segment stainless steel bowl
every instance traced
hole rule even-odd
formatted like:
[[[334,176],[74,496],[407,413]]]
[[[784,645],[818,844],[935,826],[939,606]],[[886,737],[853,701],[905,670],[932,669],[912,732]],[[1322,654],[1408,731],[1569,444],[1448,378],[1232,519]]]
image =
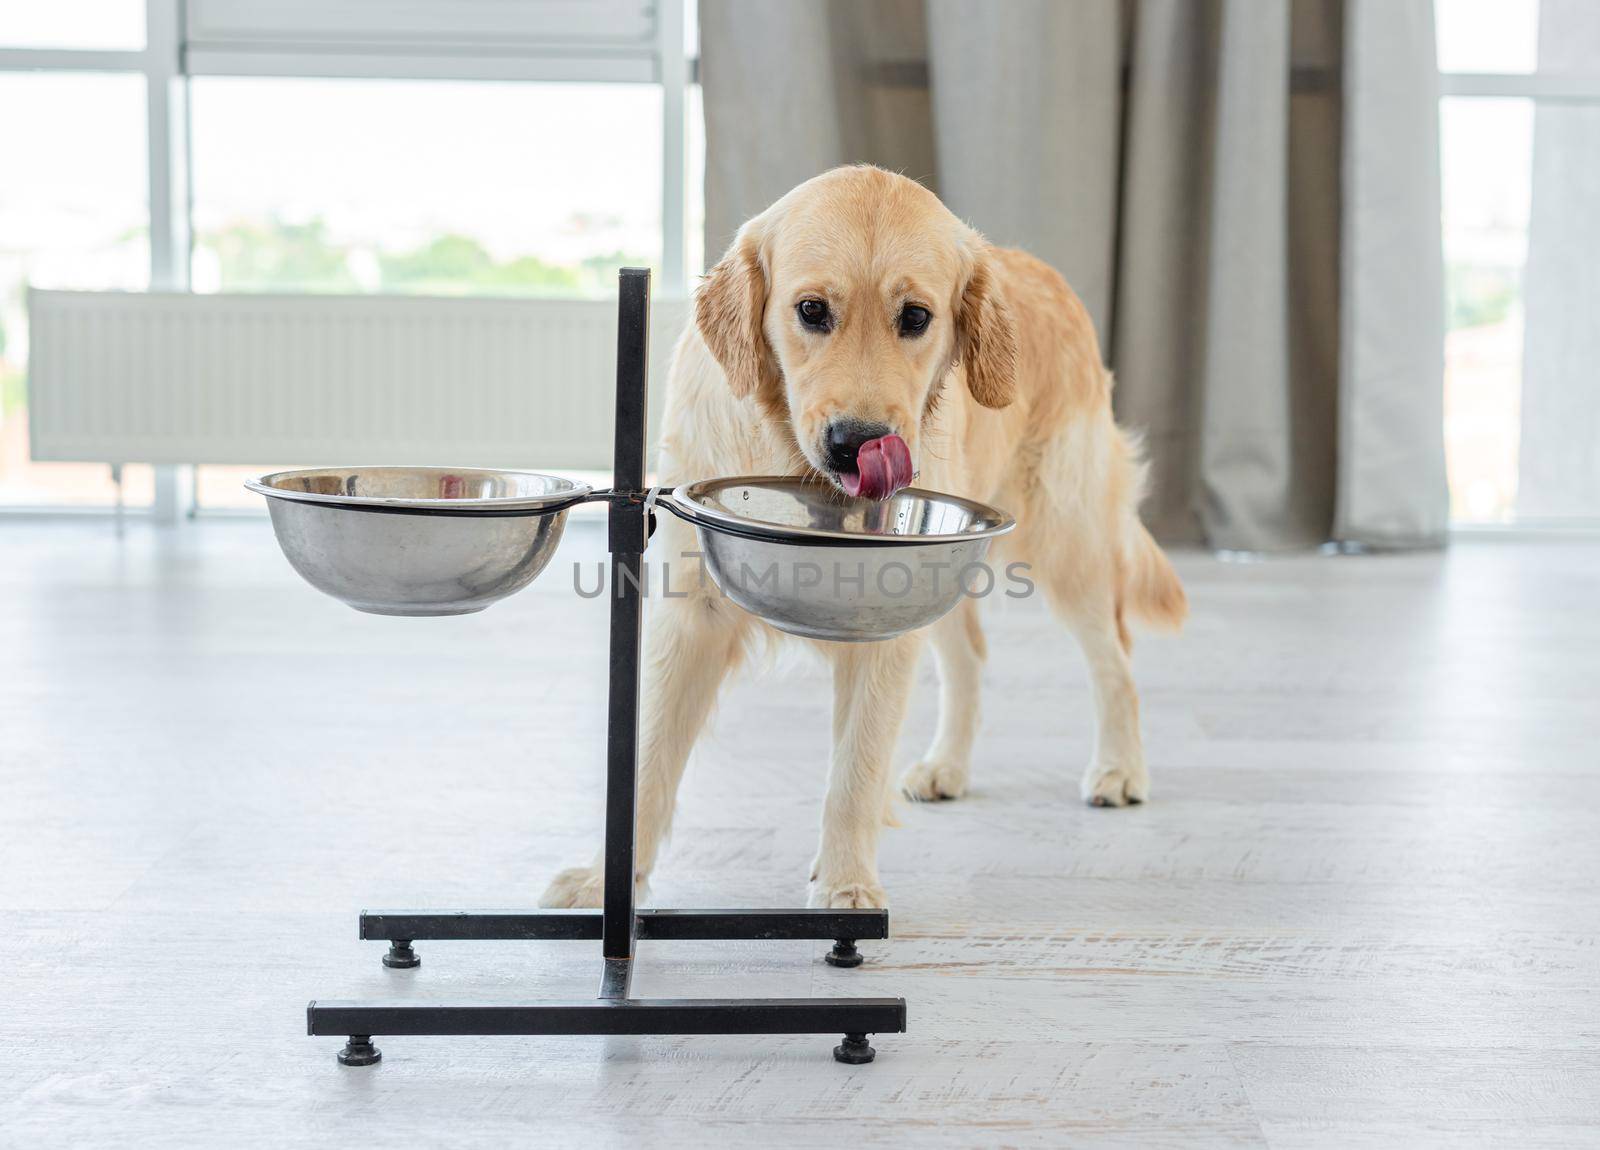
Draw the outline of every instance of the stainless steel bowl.
[[[982,595],[999,582],[984,564],[992,541],[1015,527],[1012,516],[977,502],[911,487],[883,502],[849,497],[825,482],[792,477],[741,477],[705,481],[677,487],[668,498],[669,508],[696,526],[707,570],[726,596],[781,630],[813,639],[853,642],[887,639],[927,625],[951,611],[964,595]]]
[[[359,610],[377,614],[408,616],[460,615],[475,612],[527,586],[546,566],[562,537],[567,509],[590,493],[589,486],[535,472],[382,466],[290,471],[267,474],[245,486],[266,497],[277,539],[293,568],[313,586]]]

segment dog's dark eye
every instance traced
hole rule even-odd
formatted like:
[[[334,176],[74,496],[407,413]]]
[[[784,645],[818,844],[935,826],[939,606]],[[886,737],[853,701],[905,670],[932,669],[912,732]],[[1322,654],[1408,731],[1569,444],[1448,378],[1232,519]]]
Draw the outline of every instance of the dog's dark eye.
[[[907,305],[902,309],[899,319],[899,331],[902,336],[914,336],[922,334],[926,329],[932,317],[928,309],[917,305]]]
[[[824,301],[816,299],[804,299],[797,306],[797,312],[803,326],[816,331],[823,332],[831,331],[832,319],[828,306]]]

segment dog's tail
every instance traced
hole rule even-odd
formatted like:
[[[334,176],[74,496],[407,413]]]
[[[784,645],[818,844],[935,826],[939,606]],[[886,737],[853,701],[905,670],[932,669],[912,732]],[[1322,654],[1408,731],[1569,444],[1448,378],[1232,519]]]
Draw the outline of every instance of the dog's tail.
[[[1174,631],[1180,629],[1188,614],[1187,598],[1179,577],[1165,554],[1141,522],[1136,519],[1131,525],[1124,562],[1122,605],[1128,613],[1153,628]]]

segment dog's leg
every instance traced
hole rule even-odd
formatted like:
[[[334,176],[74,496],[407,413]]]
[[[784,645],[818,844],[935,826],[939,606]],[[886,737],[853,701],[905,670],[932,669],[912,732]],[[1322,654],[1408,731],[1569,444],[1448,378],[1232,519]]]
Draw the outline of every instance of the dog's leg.
[[[1106,411],[1098,417],[1072,421],[1013,483],[1021,510],[1014,546],[1055,613],[1070,628],[1083,651],[1093,687],[1096,721],[1094,754],[1081,782],[1082,799],[1092,805],[1115,807],[1147,801],[1150,786],[1139,729],[1139,701],[1129,658],[1130,642],[1124,618],[1125,573],[1118,562],[1127,552],[1120,532],[1142,530],[1133,519],[1133,504],[1140,486],[1139,470]]]
[[[670,598],[654,603],[646,641],[636,813],[636,886],[641,897],[669,829],[677,793],[690,751],[713,705],[721,683],[738,661],[742,626],[748,625],[737,608],[719,598],[714,588],[698,583],[686,598]],[[603,901],[603,850],[590,865],[565,869],[554,878],[539,901],[545,907],[599,907]]]
[[[904,773],[900,781],[903,793],[910,799],[922,801],[960,798],[968,784],[972,749],[978,728],[981,668],[984,656],[984,642],[976,599],[967,598],[929,630],[937,662],[940,686],[938,720],[935,736],[923,759]]]
[[[920,647],[920,638],[914,634],[878,643],[829,645],[834,677],[833,755],[825,800],[819,849],[812,870],[809,906],[828,908],[866,908],[886,906],[886,898],[877,875],[877,847],[889,800],[889,767],[896,739],[905,712]]]
[[[1100,594],[1083,594],[1066,601],[1055,593],[1050,596],[1080,644],[1088,665],[1095,699],[1097,722],[1094,755],[1081,783],[1082,798],[1091,805],[1118,807],[1147,800],[1150,786],[1139,728],[1139,700],[1113,596],[1107,591]]]

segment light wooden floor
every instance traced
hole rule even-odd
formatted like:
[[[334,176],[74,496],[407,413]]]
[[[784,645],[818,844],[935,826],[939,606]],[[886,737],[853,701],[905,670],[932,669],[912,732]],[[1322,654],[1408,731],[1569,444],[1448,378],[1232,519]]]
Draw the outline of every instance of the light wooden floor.
[[[570,563],[599,556],[598,531],[575,527],[550,573],[531,591],[473,619],[401,621],[362,616],[314,594],[285,567],[263,521],[208,522],[179,529],[0,521],[0,1145],[125,1147],[861,1145],[1374,1146],[1600,1144],[1600,706],[1600,544],[1462,544],[1448,555],[1285,559],[1245,566],[1181,557],[1196,612],[1185,638],[1143,640],[1136,657],[1156,792],[1145,808],[1091,811],[1073,797],[1090,746],[1089,699],[1078,656],[1034,602],[991,612],[986,726],[969,800],[905,809],[883,852],[896,934],[853,973],[822,965],[820,944],[647,944],[635,986],[643,994],[895,994],[909,999],[910,1033],[878,1039],[879,1061],[859,1069],[833,1063],[825,1037],[382,1039],[383,1064],[361,1071],[334,1065],[335,1040],[305,1038],[303,1005],[312,997],[521,998],[591,996],[597,979],[593,944],[425,943],[419,971],[387,972],[354,928],[361,906],[529,906],[554,868],[584,859],[599,834],[605,605],[571,594]],[[818,669],[800,659],[732,692],[690,772],[678,834],[656,885],[657,905],[798,904],[817,822],[827,697]],[[924,693],[901,746],[902,765],[920,750],[933,718]]]

